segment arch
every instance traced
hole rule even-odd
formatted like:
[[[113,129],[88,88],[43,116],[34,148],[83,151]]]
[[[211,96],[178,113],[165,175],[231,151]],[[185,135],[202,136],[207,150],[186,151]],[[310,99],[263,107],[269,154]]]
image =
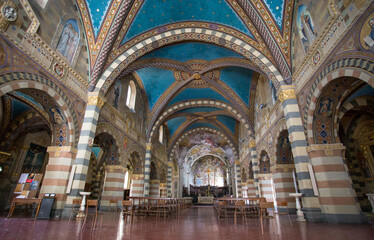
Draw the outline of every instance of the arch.
[[[128,163],[130,158],[133,153],[137,152],[139,156],[141,162],[144,162],[145,160],[145,149],[143,148],[139,145],[135,143],[134,143],[127,147],[124,153],[124,160],[126,163],[126,164]]]
[[[131,63],[145,54],[159,47],[186,40],[193,41],[193,40],[213,43],[223,45],[253,61],[260,69],[262,69],[273,82],[275,86],[284,85],[285,83],[283,77],[271,61],[259,51],[243,40],[228,33],[221,32],[217,30],[209,30],[197,27],[189,27],[185,28],[176,29],[164,32],[148,38],[134,45],[125,51],[112,62],[106,69],[98,80],[94,89],[89,89],[97,92],[101,91],[106,93],[110,86],[118,76],[122,70],[126,68]]]
[[[126,102],[127,107],[128,107],[134,111],[135,111],[136,93],[136,88],[135,83],[131,80],[130,80],[128,85],[128,89],[127,93]]]
[[[270,158],[268,154],[269,153],[264,150],[263,149],[260,153],[259,166],[259,173],[262,174],[267,174],[271,173],[271,169],[270,171],[271,165],[270,161],[271,162]]]
[[[204,106],[220,108],[232,113],[233,115],[237,117],[237,120],[244,124],[244,126],[248,131],[251,136],[254,136],[254,132],[246,122],[243,116],[236,110],[232,107],[226,103],[220,101],[210,100],[191,100],[193,101],[184,102],[175,104],[171,106],[162,113],[154,124],[149,131],[147,131],[147,141],[149,142],[152,138],[154,133],[160,124],[169,116],[176,112],[186,108],[199,107],[200,107]]]
[[[374,88],[374,76],[369,72],[365,69],[362,69],[350,67],[337,67],[339,66],[349,64],[351,61],[351,59],[342,59],[332,64],[325,69],[317,78],[313,84],[311,89],[307,98],[306,106],[304,112],[304,127],[309,143],[313,142],[313,129],[312,131],[313,115],[315,110],[318,97],[321,93],[324,87],[330,82],[338,78],[343,77],[353,77],[361,80],[367,83]],[[374,63],[369,64],[364,64],[361,66],[372,67]]]
[[[68,133],[69,133],[67,145],[74,146],[77,139],[76,131],[75,127],[77,123],[75,116],[75,113],[73,116],[70,110],[71,109],[71,105],[66,96],[62,96],[58,93],[63,91],[54,84],[47,85],[46,83],[53,83],[41,77],[36,75],[25,73],[11,73],[0,76],[0,80],[11,79],[26,79],[32,76],[43,81],[44,82],[37,82],[29,80],[14,80],[0,85],[0,97],[8,93],[21,89],[34,89],[39,90],[44,92],[54,99],[62,111],[65,117],[69,129]]]
[[[162,143],[163,143],[164,134],[164,130],[163,125],[160,125],[159,128],[159,142]]]
[[[172,147],[168,154],[169,156],[169,161],[172,161],[176,147],[179,146],[179,145],[188,135],[199,132],[204,131],[210,132],[211,133],[216,134],[223,138],[229,145],[233,150],[233,152],[236,158],[239,159],[238,151],[236,149],[234,144],[226,135],[219,131],[218,130],[206,127],[198,127],[200,128],[196,128],[189,130],[182,135],[174,144],[172,142]]]
[[[374,103],[374,97],[372,96],[360,96],[348,102],[345,102],[339,109],[339,111],[334,120],[335,124],[339,124],[345,113],[355,108],[370,106],[374,106],[372,104],[373,101]],[[372,101],[368,102],[369,98]]]
[[[117,149],[117,154],[119,158],[118,161],[121,165],[125,165],[125,161],[123,159],[124,154],[122,145],[119,144],[122,143],[123,136],[121,136],[117,130],[110,124],[105,122],[100,122],[102,123],[98,123],[96,130],[96,136],[102,133],[106,133],[112,136],[115,141]]]
[[[293,164],[294,162],[291,145],[290,143],[288,131],[287,128],[279,133],[277,140],[276,138],[275,153],[276,151],[275,158],[276,164]]]

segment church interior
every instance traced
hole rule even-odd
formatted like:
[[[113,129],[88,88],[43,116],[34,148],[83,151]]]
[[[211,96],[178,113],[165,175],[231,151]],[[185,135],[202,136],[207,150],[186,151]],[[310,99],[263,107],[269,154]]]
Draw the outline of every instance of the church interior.
[[[1,0],[0,7],[0,239],[89,238],[120,239],[128,237],[148,238],[155,232],[163,239],[188,239],[195,238],[220,239],[255,238],[278,239],[349,239],[350,231],[361,235],[361,239],[371,239],[374,230],[374,0],[35,0]],[[318,238],[318,232],[326,232],[325,238]],[[207,235],[206,228],[210,228],[213,234]],[[95,216],[89,219],[90,210]]]

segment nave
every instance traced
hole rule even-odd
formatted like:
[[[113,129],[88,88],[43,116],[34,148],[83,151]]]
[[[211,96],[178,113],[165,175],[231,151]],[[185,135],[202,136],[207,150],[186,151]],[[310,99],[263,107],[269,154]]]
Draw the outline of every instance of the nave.
[[[293,225],[292,229],[288,222],[287,216],[281,216],[277,219],[278,227],[272,227],[275,225],[268,219],[264,221],[264,236],[261,232],[259,218],[249,218],[246,225],[240,218],[235,226],[233,218],[223,218],[219,219],[215,214],[212,206],[194,206],[182,211],[179,216],[174,216],[166,218],[157,218],[154,216],[135,216],[134,221],[131,225],[128,220],[123,219],[121,214],[113,212],[108,212],[104,214],[103,220],[102,224],[98,223],[95,229],[92,228],[92,218],[87,221],[85,226],[82,230],[82,221],[74,220],[70,222],[66,219],[47,221],[36,221],[31,218],[24,218],[19,213],[16,217],[8,219],[4,217],[0,217],[0,239],[4,240],[41,239],[66,240],[77,239],[134,239],[141,240],[145,239],[180,240],[184,240],[199,239],[208,240],[255,239],[271,239],[302,240],[311,239],[315,240],[334,239],[344,240],[353,239],[371,239],[374,234],[373,218],[370,224],[325,224],[305,222],[296,222],[296,215],[291,215]],[[355,232],[355,237],[351,234]]]

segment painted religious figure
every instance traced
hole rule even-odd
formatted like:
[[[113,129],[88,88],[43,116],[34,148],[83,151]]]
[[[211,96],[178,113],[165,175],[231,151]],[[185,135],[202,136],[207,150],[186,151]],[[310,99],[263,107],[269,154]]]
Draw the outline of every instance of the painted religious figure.
[[[11,6],[7,5],[4,5],[2,9],[2,14],[6,20],[12,22],[16,20],[17,18],[17,12],[15,8]]]
[[[369,16],[363,25],[360,33],[361,43],[363,47],[364,48],[368,50],[374,51],[374,14],[371,14],[373,15]]]
[[[117,110],[118,108],[118,104],[121,93],[121,83],[120,81],[116,81],[115,83],[114,90],[114,100],[113,105]]]
[[[72,62],[79,43],[79,30],[78,25],[76,20],[71,19],[69,20],[68,20],[61,34],[57,47],[57,51],[61,53],[67,60],[70,64]]]
[[[334,101],[330,98],[326,98],[328,99],[322,100],[320,101],[319,105],[318,114],[324,117],[324,118],[328,118],[332,115],[333,111],[332,112],[332,107],[334,103]]]
[[[310,13],[307,9],[305,5],[300,5],[298,9],[297,18],[297,26],[299,31],[299,35],[305,52],[308,52],[312,44],[316,38],[317,34],[315,30],[313,21]]]
[[[53,118],[53,120],[56,124],[60,125],[64,122],[64,118],[61,113],[61,110],[59,108],[55,107],[51,107],[50,110],[50,112]]]

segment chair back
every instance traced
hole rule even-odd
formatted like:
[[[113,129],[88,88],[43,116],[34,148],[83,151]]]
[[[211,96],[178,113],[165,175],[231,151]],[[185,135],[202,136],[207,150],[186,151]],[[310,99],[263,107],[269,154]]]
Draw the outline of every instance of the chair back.
[[[226,201],[218,201],[218,205],[220,206],[224,206],[228,204],[227,203]]]
[[[260,201],[260,207],[261,209],[270,208],[274,208],[274,203],[272,202],[266,202]]]
[[[97,207],[98,205],[98,200],[87,200],[87,207],[92,206],[93,206]]]
[[[123,200],[122,202],[122,206],[132,206],[132,201],[130,200]]]
[[[288,207],[288,202],[286,201],[277,201],[277,205],[280,206],[284,207]]]
[[[245,206],[245,201],[240,200],[235,202],[235,206]]]
[[[72,201],[72,205],[81,205],[82,201],[82,199],[73,199]]]
[[[165,205],[166,204],[165,200],[158,200],[157,203],[157,205]]]

